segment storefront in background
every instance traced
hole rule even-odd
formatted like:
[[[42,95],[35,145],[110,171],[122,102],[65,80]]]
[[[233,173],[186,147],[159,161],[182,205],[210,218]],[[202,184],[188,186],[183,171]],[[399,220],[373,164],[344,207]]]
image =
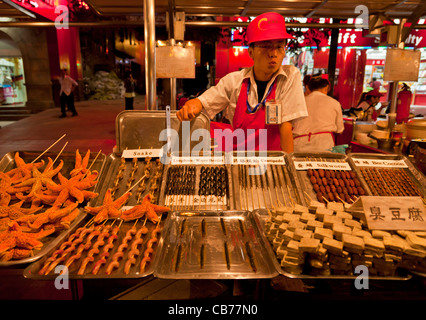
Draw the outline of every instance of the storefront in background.
[[[24,70],[22,56],[21,52],[17,44],[4,32],[0,32],[0,105],[24,105],[27,100],[27,96],[25,84]]]
[[[379,37],[364,37],[362,29],[340,29],[338,40],[338,47],[336,61],[335,81],[333,95],[341,104],[344,109],[349,109],[357,103],[362,92],[371,90],[371,84],[374,76],[381,84],[380,91],[385,93],[381,101],[387,101],[388,83],[383,81],[383,76],[386,53],[386,47],[379,47]],[[311,42],[301,40],[301,50],[297,52],[288,51],[282,64],[293,64],[299,68],[302,78],[307,74],[328,73],[328,69],[330,46],[330,38],[325,38],[316,46],[312,46]],[[216,83],[226,74],[252,65],[252,61],[248,54],[248,46],[234,45],[232,36],[223,38],[218,42],[216,50]],[[406,39],[405,44],[406,49],[422,49],[422,61],[420,66],[419,81],[407,83],[413,92],[413,105],[426,105],[426,55],[422,48],[426,47],[426,30],[418,30],[414,29]],[[235,30],[232,34],[239,34]]]

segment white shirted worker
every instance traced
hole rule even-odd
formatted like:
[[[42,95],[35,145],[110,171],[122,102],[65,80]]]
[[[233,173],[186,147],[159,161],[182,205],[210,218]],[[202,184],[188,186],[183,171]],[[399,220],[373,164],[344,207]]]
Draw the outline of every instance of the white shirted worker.
[[[252,146],[257,150],[281,150],[288,153],[293,151],[292,121],[308,115],[304,95],[300,72],[295,66],[282,64],[286,51],[287,39],[294,38],[286,32],[285,20],[279,13],[269,12],[258,16],[248,25],[246,34],[249,46],[248,51],[254,66],[237,71],[229,73],[220,80],[217,85],[210,88],[197,98],[189,100],[176,114],[180,121],[190,120],[203,111],[212,119],[221,111],[230,122],[230,130],[242,129],[245,138],[244,145],[247,151]],[[217,141],[221,151],[240,150],[241,143],[232,142],[232,146],[224,145],[223,141]],[[211,133],[214,138],[214,128],[224,128],[222,124],[211,122]],[[260,139],[267,132],[267,142]],[[262,128],[267,130],[260,133]]]
[[[329,88],[329,82],[325,75],[311,78],[308,84],[311,93],[305,97],[309,116],[299,119],[293,122],[294,145],[294,152],[304,153],[305,152],[326,152],[335,146],[334,137],[334,133],[343,133],[344,127],[341,104],[333,98],[327,95]]]

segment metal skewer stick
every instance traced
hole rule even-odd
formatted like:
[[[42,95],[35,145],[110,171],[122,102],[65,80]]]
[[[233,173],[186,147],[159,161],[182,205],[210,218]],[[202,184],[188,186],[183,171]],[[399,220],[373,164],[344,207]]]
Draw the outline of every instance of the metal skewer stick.
[[[282,172],[285,184],[286,184],[288,194],[291,205],[292,203],[291,192],[290,192],[288,180],[287,180],[285,167],[283,164],[282,168]]]
[[[277,188],[277,185],[275,177],[274,169],[274,165],[270,164],[272,165],[270,165],[272,173],[273,184],[275,191],[277,199],[278,206],[281,206],[282,204],[279,200],[279,196]]]
[[[241,166],[242,165],[238,164],[238,176],[239,186],[240,204],[241,208],[243,208],[243,201],[244,203],[243,197],[243,193],[242,188],[243,190],[242,172]],[[246,209],[247,211],[247,208]]]
[[[284,190],[281,182],[281,180],[279,184],[280,186],[281,192],[285,207],[286,205],[287,207],[287,202],[286,200]],[[278,168],[277,166],[276,170],[277,172],[277,176],[279,180],[279,175],[280,177]]]
[[[261,185],[263,196],[263,200],[264,208],[266,208],[267,210],[266,202],[265,189],[263,181],[263,175],[261,174],[259,174],[260,183]],[[258,172],[260,173],[262,171]],[[258,169],[260,170],[260,168]],[[266,172],[266,169],[265,170]]]
[[[248,179],[247,166],[249,165],[245,165],[243,166],[244,170],[244,178],[246,189],[246,193],[247,205],[249,211],[249,200],[248,202],[249,194],[249,186]],[[253,199],[252,200],[253,202]]]
[[[270,201],[270,206],[274,209],[272,197],[270,187],[268,176],[268,170],[265,170],[266,185],[268,190]]]
[[[254,190],[253,180],[251,176],[250,178],[250,174],[248,176],[248,178],[250,182],[250,186],[252,198],[252,201],[253,209],[255,208],[254,199],[254,193],[253,188]],[[251,165],[249,165],[249,173],[250,173],[251,169]]]
[[[290,185],[287,185],[288,193],[289,193],[289,197],[292,207],[296,206],[295,205],[295,203],[291,196],[291,192],[289,186]]]
[[[248,193],[247,187],[248,188],[246,177],[246,166],[244,165],[242,165],[242,178],[244,187],[246,203],[246,210],[249,210]]]
[[[253,166],[254,175],[253,173],[252,177],[255,181],[256,188],[257,192],[258,204],[258,208],[261,208],[260,197],[259,187],[259,183],[257,177],[258,176],[257,173],[256,166]]]

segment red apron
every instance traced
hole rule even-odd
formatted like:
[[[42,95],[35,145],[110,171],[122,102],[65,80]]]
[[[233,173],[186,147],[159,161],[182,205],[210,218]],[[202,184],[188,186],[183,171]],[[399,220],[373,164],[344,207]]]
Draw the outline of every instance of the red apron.
[[[300,136],[296,136],[292,139],[295,139],[303,137],[308,137],[308,142],[310,142],[311,138],[312,135],[325,134],[331,134],[332,137],[334,142],[335,142],[334,132],[333,134],[333,132],[325,131],[323,132],[314,132],[316,133],[309,132],[308,134],[298,135]]]
[[[246,78],[243,82],[236,106],[236,108],[233,119],[233,129],[230,125],[225,131],[229,129],[228,134],[234,134],[232,149],[231,146],[225,143],[225,138],[217,136],[216,141],[218,145],[216,150],[228,152],[234,150],[240,150],[244,151],[249,150],[281,150],[279,125],[265,124],[265,105],[262,103],[257,111],[253,113],[247,113],[247,99],[248,97],[247,90],[250,79]],[[273,82],[271,90],[264,100],[275,99],[276,81]],[[214,130],[221,127],[213,123],[212,122],[211,130],[212,136],[215,137]]]

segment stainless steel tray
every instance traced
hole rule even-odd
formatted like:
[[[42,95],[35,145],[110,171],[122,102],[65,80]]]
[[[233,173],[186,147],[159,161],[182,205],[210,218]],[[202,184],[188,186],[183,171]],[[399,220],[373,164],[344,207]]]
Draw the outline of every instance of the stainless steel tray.
[[[382,154],[360,153],[352,153],[348,155],[348,159],[352,166],[356,168],[359,174],[364,181],[370,195],[374,195],[370,185],[367,182],[362,172],[362,167],[356,165],[355,161],[359,159],[382,160],[402,160],[408,167],[402,169],[408,176],[421,193],[421,197],[426,198],[426,179],[422,172],[419,171],[406,156],[402,155],[394,154]],[[379,166],[374,167],[379,169]]]
[[[235,208],[239,210],[252,210],[262,208],[267,208],[271,209],[277,206],[293,206],[294,204],[305,205],[305,199],[301,191],[302,189],[298,180],[294,178],[295,175],[293,166],[291,166],[286,154],[278,151],[266,151],[266,158],[277,158],[282,157],[285,164],[276,164],[268,163],[264,172],[261,172],[261,166],[247,164],[241,164],[248,153],[234,152],[233,156],[234,162],[231,167],[234,190]],[[252,170],[256,174],[250,175],[248,170]]]
[[[158,258],[161,262],[157,264],[154,274],[157,278],[180,279],[235,279],[272,278],[278,274],[265,250],[265,238],[259,231],[251,213],[243,211],[225,211],[220,213],[208,211],[177,211],[171,213],[166,223],[164,231],[164,242]],[[247,248],[251,252],[253,261],[251,264]]]
[[[33,256],[18,260],[13,260],[4,262],[0,262],[0,267],[6,267],[31,263],[41,258],[64,237],[68,230],[61,230],[39,241],[43,242],[43,247],[39,250],[35,250]],[[7,172],[16,167],[15,160],[15,156],[16,152],[19,152],[19,156],[28,164],[40,155],[40,152],[32,151],[14,151],[6,154],[0,161],[0,171]],[[107,165],[105,154],[98,154],[91,151],[89,159],[89,167],[91,164],[91,170],[97,170],[99,173],[98,177],[100,178]],[[75,166],[75,162],[76,152],[62,152],[57,161],[63,160],[64,164],[60,172],[67,178],[69,173]],[[82,208],[85,205],[91,205],[96,198],[80,205],[80,212],[76,219],[70,224],[70,230],[86,216]],[[42,159],[46,162],[46,166],[48,157],[52,158],[53,161],[58,156],[58,152],[46,152],[38,161]],[[97,192],[102,182],[98,178],[98,183],[94,186],[92,191]],[[79,150],[83,157],[86,151]],[[54,177],[55,182],[59,183],[58,178]],[[59,163],[55,162],[55,167]]]
[[[354,280],[361,275],[311,275],[304,273],[300,274],[296,274],[290,273],[286,271],[282,268],[276,255],[269,241],[266,238],[265,245],[265,249],[278,273],[286,277],[296,279],[327,279],[331,280],[345,279]],[[369,275],[368,278],[372,280],[408,280],[412,278],[411,274],[406,270],[401,269],[397,269],[398,275],[394,276],[383,276]],[[266,211],[267,210],[257,210],[253,211],[253,216],[257,217],[254,221],[258,224],[257,227],[261,233],[265,234],[265,226],[268,220],[270,222],[270,217]],[[307,271],[306,265],[303,271]]]
[[[99,246],[99,252],[93,255],[94,261],[87,264],[83,274],[78,274],[80,268],[91,249],[90,247],[83,251],[81,257],[73,262],[68,269],[68,275],[69,279],[129,279],[146,277],[154,272],[157,261],[157,252],[161,249],[163,242],[162,231],[156,236],[157,240],[152,247],[154,251],[150,254],[151,262],[147,263],[145,269],[141,271],[140,266],[148,243],[152,236],[152,231],[158,226],[144,219],[140,219],[135,221],[124,222],[118,218],[116,221],[112,220],[97,226],[120,226],[117,236],[119,237],[113,242],[114,246],[109,250],[109,254],[106,259],[106,263],[101,266],[97,274],[92,273],[95,266],[108,242],[108,236],[105,238],[104,243]],[[51,280],[56,278],[59,273],[54,269],[47,274],[39,274],[50,257],[52,257],[77,229],[89,225],[90,216],[86,216],[85,219],[80,220],[79,224],[69,231],[62,237],[60,242],[56,242],[54,247],[50,248],[46,255],[26,268],[24,271],[24,277],[31,279],[46,280]],[[142,242],[136,246],[140,253],[135,257],[136,261],[130,268],[127,274],[124,271],[128,259],[128,255],[132,248],[132,243],[137,239],[134,233],[131,239],[127,241],[128,246],[123,251],[124,255],[119,261],[119,266],[113,270],[109,275],[106,272],[108,268],[129,230],[134,227],[137,231],[143,226],[147,227],[148,232],[141,236]],[[57,265],[65,265],[68,259],[77,252],[79,244],[72,253],[66,254],[63,260]],[[167,215],[163,214],[159,227],[163,229]],[[94,246],[98,237],[94,237],[91,242]],[[86,243],[89,233],[81,244]],[[61,257],[60,253],[54,257]]]
[[[136,110],[126,110],[119,113],[116,118],[116,140],[119,154],[126,149],[161,149],[166,142],[166,139],[160,139],[160,134],[166,127],[166,112],[159,110],[152,111]],[[210,121],[208,117],[202,113],[189,122],[189,128],[178,119],[176,115],[176,111],[171,111],[170,120],[170,128],[179,134],[172,135],[171,148],[174,151],[183,149],[182,146],[189,142],[191,151],[194,146],[205,145],[206,150],[210,150],[211,141],[198,141],[198,137],[192,141],[191,137],[193,132],[198,129],[204,129],[210,131]]]
[[[341,162],[348,163],[354,173],[356,174],[359,181],[366,194],[364,195],[370,195],[369,190],[366,186],[365,182],[362,178],[359,173],[354,166],[353,163],[349,162],[348,158],[346,155],[335,153],[293,153],[287,156],[293,168],[298,181],[300,185],[300,189],[307,204],[312,200],[318,201],[317,197],[312,184],[308,175],[307,170],[297,170],[295,163],[295,161],[322,161]],[[336,202],[340,202],[338,199]]]

